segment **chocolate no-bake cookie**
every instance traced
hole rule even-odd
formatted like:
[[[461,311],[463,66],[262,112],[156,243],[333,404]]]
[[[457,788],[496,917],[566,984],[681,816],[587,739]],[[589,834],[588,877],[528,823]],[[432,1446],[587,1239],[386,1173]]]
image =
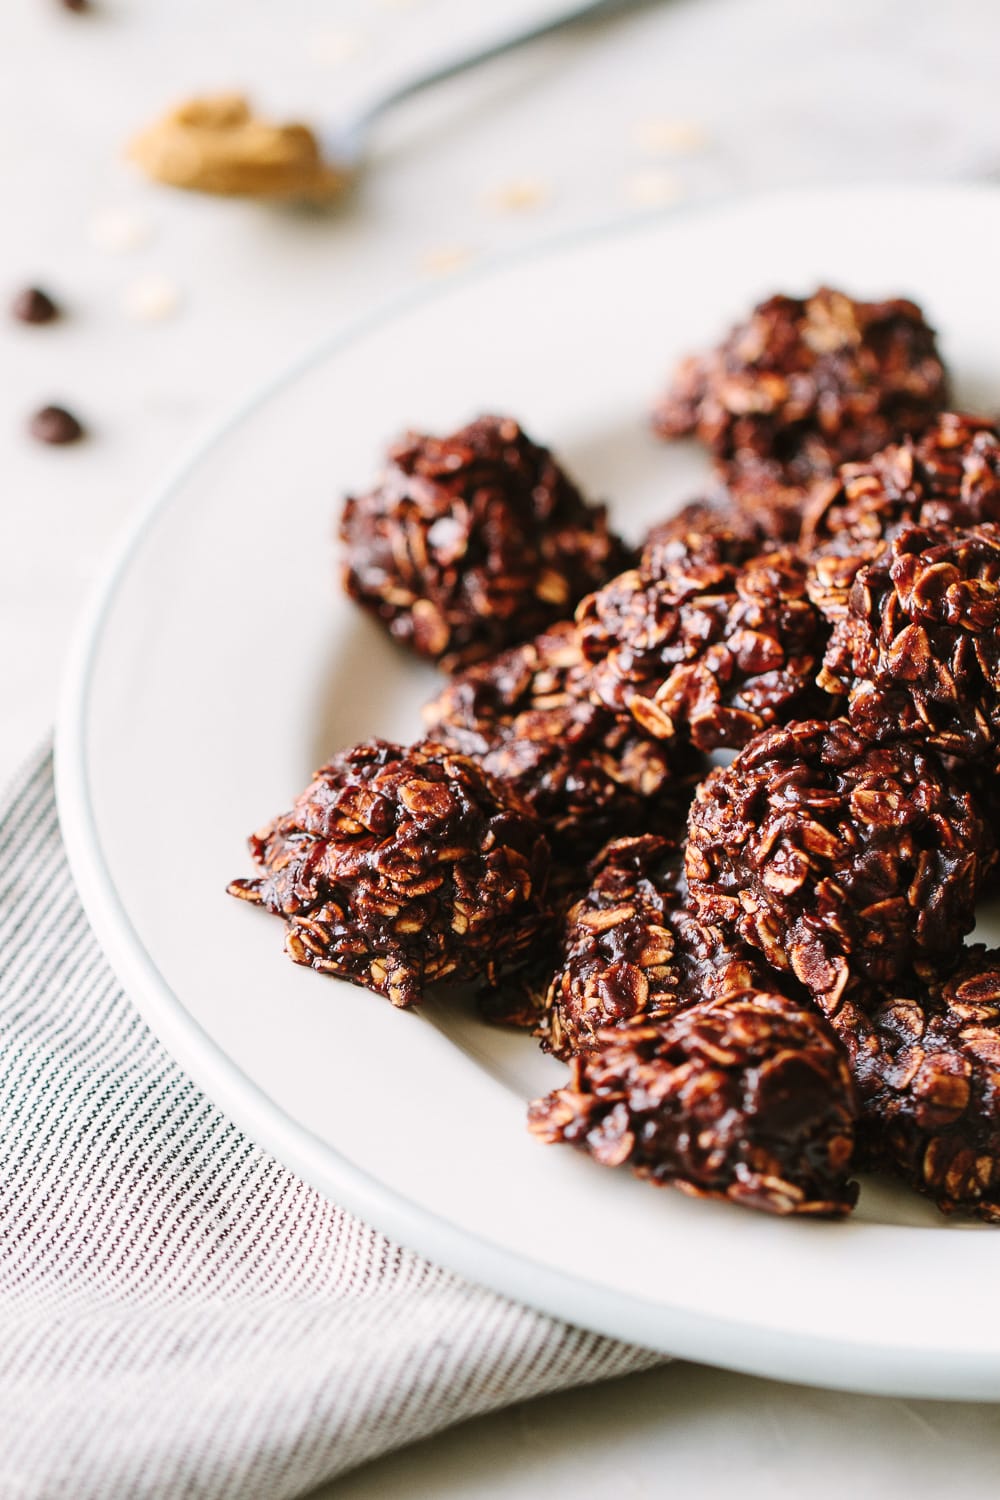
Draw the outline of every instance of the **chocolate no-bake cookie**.
[[[661,830],[680,833],[696,777],[704,770],[702,759],[690,750],[664,746],[643,734],[628,714],[615,714],[589,696],[590,675],[573,622],[561,622],[536,638],[456,675],[424,712],[429,732],[438,741],[475,758],[488,772],[516,788],[544,825],[558,861],[575,861],[571,877],[580,881],[579,859],[587,859],[614,834]]]
[[[834,701],[815,685],[830,627],[807,595],[807,563],[791,548],[763,553],[740,565],[724,561],[727,543],[720,544],[718,561],[688,542],[689,557],[678,557],[676,540],[658,538],[645,548],[639,567],[623,573],[582,602],[578,613],[582,650],[593,666],[593,692],[615,712],[629,711],[646,734],[665,741],[687,740],[702,750],[741,746],[764,727],[808,714],[835,712]]]
[[[995,768],[1000,747],[1000,527],[989,523],[963,529],[904,527],[871,563],[859,570],[850,589],[847,609],[837,624],[828,648],[820,681],[828,690],[848,693],[848,713],[853,724],[868,737],[879,741],[903,736],[921,739],[945,756],[982,759]]]
[[[1000,952],[977,945],[964,950],[956,967],[944,977],[911,980],[887,997],[863,1005],[847,1000],[832,1022],[847,1051],[861,1102],[860,1141],[865,1164],[895,1173],[933,1200],[943,1212],[966,1212],[994,1222],[1000,1221]]]
[[[860,462],[844,465],[830,483],[816,490],[804,520],[803,539],[813,547],[832,537],[863,546],[892,536],[905,525],[966,527],[985,522],[1000,523],[1000,432],[985,418],[945,411],[917,437],[907,437]]]
[[[852,1208],[857,1193],[848,1176],[854,1143],[855,1096],[845,1056],[821,1018],[781,995],[754,991],[740,992],[657,1019],[640,1016],[599,1034],[596,1048],[573,1059],[569,1084],[530,1106],[529,1127],[540,1140],[576,1144],[605,1166],[625,1165],[657,1185],[670,1185],[696,1197],[714,1197],[775,1213],[841,1216]]]
[[[957,413],[942,413],[919,438],[901,440],[863,462],[843,465],[834,479],[815,488],[804,518],[800,545],[811,563],[807,585],[810,598],[834,625],[847,613],[850,590],[859,571],[868,564],[878,562],[892,540],[907,526],[965,528],[984,522],[1000,523],[1000,434],[987,420]]]
[[[762,302],[714,351],[684,360],[653,417],[656,430],[667,439],[692,434],[710,448],[725,474],[744,475],[758,490],[770,476],[775,482],[805,490],[844,462],[865,458],[901,436],[921,431],[947,402],[947,379],[933,332],[915,303],[901,299],[861,303],[836,290],[821,288],[806,299],[777,295]]]
[[[594,1047],[602,1030],[635,1016],[661,1017],[689,1004],[703,1002],[760,985],[766,967],[757,954],[735,939],[727,942],[720,930],[699,920],[688,908],[681,850],[669,839],[649,835],[613,840],[592,862],[588,889],[570,909],[564,921],[558,968],[546,994],[537,1030],[545,1049],[566,1058]]]
[[[828,1014],[834,1012],[850,983],[889,984],[921,961],[950,957],[973,925],[976,896],[994,859],[993,840],[972,795],[960,788],[933,753],[909,743],[870,744],[844,721],[796,723],[760,734],[728,767],[716,769],[699,788],[691,808],[685,866],[690,892],[699,915],[759,949],[775,969],[790,970]]]
[[[538,1031],[545,1049],[565,1058],[595,1046],[600,1032],[636,1015],[663,1016],[684,1004],[676,936],[671,920],[685,900],[680,852],[676,844],[659,836],[647,835],[615,840],[592,863],[588,891],[570,908],[565,919],[559,966],[546,997]]]
[[[286,950],[294,961],[374,989],[402,1008],[420,1002],[426,985],[436,981],[477,980],[487,985],[530,962],[551,928],[545,902],[549,850],[540,825],[518,796],[468,759],[427,741],[405,748],[374,740],[341,753],[321,769],[290,810],[250,839],[251,854],[263,872],[256,879],[232,881],[230,893],[264,906],[287,921]]]
[[[553,622],[570,616],[577,601],[626,565],[629,554],[609,528],[605,507],[588,503],[547,450],[533,443],[512,418],[483,417],[446,438],[410,434],[390,449],[385,469],[373,490],[345,501],[340,534],[345,545],[344,582],[347,592],[385,623],[393,637],[452,671],[540,632]]]

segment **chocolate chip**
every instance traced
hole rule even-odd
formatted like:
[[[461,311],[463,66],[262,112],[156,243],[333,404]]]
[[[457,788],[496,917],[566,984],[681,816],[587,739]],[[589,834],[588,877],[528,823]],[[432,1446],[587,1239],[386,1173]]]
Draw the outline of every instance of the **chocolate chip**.
[[[64,445],[80,440],[84,435],[84,429],[79,421],[70,411],[58,406],[52,405],[40,409],[31,418],[29,424],[29,433],[40,442],[53,445]]]
[[[933,1199],[944,1212],[968,1212],[994,1224],[1000,1222],[1000,1131],[995,1101],[996,1066],[1000,1050],[1000,951],[979,944],[961,948],[950,973],[913,974],[881,993],[855,991],[831,1022],[847,1053],[861,1103],[859,1167],[890,1170]]]
[[[30,324],[44,324],[52,321],[59,316],[60,309],[44,290],[36,287],[26,287],[15,296],[10,307],[11,314],[16,320]]]
[[[77,13],[81,13],[87,11],[91,8],[88,0],[58,0],[58,3],[65,9]]]

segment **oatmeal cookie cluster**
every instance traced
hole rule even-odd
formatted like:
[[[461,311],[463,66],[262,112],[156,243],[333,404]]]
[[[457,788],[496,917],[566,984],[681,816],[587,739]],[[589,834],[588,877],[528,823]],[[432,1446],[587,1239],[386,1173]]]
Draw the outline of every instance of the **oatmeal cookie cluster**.
[[[854,1144],[854,1102],[846,1058],[819,1017],[780,994],[741,992],[731,997],[693,1003],[665,1018],[634,1017],[605,1035],[599,1047],[574,1059],[569,1084],[530,1106],[529,1127],[540,1140],[580,1145],[603,1166],[628,1165],[638,1176],[693,1196],[718,1198],[779,1214],[841,1216],[853,1206],[858,1191],[848,1177]]]
[[[677,559],[673,545],[656,541],[647,545],[638,568],[627,571],[583,602],[578,615],[582,648],[592,668],[594,693],[611,709],[628,714],[654,740],[692,745],[705,751],[742,746],[761,729],[807,713],[829,700],[816,681],[829,632],[825,619],[807,595],[807,563],[795,548],[769,550],[738,564],[711,560],[695,551],[690,560]]]
[[[801,507],[814,485],[846,462],[865,459],[895,439],[921,432],[947,403],[948,383],[934,333],[913,301],[902,299],[868,302],[854,300],[841,291],[824,286],[805,299],[777,294],[758,305],[713,351],[684,360],[654,412],[654,428],[665,439],[693,435],[712,452],[722,481],[753,511],[766,513],[789,534],[794,534]]]
[[[342,753],[321,768],[290,810],[251,838],[251,853],[263,874],[231,883],[231,893],[266,907],[287,920],[286,951],[295,962],[366,985],[402,1008],[418,1002],[429,983],[482,976],[490,980],[525,963],[547,919],[545,900],[549,853],[541,826],[513,790],[500,785],[474,762],[427,741],[409,748],[375,740]]]
[[[373,489],[347,499],[340,526],[344,550],[343,580],[347,592],[386,625],[395,639],[451,672],[528,638],[571,613],[579,598],[619,571],[628,557],[623,542],[609,530],[605,507],[589,503],[546,448],[536,445],[512,418],[486,416],[444,438],[410,433],[389,450],[382,474]]]

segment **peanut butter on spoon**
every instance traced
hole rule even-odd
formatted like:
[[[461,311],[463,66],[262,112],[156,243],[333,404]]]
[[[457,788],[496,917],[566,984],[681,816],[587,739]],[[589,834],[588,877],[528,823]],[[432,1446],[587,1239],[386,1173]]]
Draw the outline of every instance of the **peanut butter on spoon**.
[[[466,52],[434,63],[416,75],[395,83],[349,118],[328,120],[320,138],[303,124],[276,125],[254,117],[244,96],[233,94],[193,98],[138,135],[130,144],[129,155],[153,179],[175,187],[223,196],[273,200],[329,200],[344,192],[362,167],[369,130],[389,110],[430,88],[609,9],[616,11],[650,0],[578,0],[544,19],[522,20],[520,27],[498,37],[490,35]]]
[[[273,124],[254,116],[245,97],[235,93],[190,99],[138,134],[129,144],[128,155],[148,176],[166,185],[209,194],[276,200],[328,200],[345,191],[351,173],[323,161],[315,134],[302,124]]]

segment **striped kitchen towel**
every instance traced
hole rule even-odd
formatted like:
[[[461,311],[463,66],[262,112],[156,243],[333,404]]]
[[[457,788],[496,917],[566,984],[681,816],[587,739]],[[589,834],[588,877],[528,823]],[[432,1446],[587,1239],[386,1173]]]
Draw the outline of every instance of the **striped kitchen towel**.
[[[298,1180],[238,1131],[173,1063],[119,987],[84,918],[64,856],[55,809],[50,755],[37,756],[0,811],[0,1495],[5,1500],[247,1500],[292,1498],[372,1457],[509,1402],[649,1367],[658,1357],[562,1324],[479,1288],[399,1247]]]

